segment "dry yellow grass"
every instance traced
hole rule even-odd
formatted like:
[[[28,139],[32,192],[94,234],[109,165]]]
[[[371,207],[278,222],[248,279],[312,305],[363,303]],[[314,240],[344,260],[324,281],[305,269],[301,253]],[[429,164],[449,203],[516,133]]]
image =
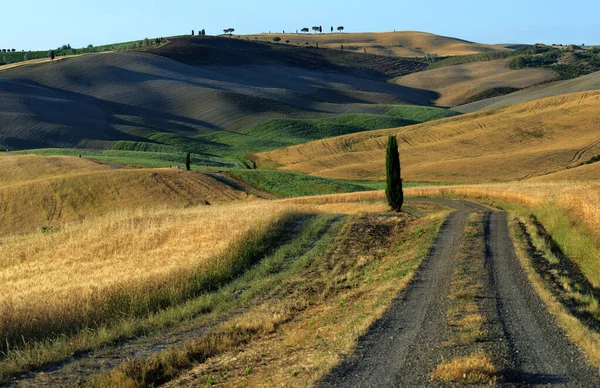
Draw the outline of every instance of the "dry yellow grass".
[[[600,180],[600,163],[593,163],[564,170],[532,178],[531,181],[540,182],[576,181],[596,181]]]
[[[498,370],[492,363],[489,357],[482,353],[477,353],[470,356],[457,358],[449,362],[438,365],[432,374],[432,379],[456,383],[477,384],[491,384],[495,382],[497,378]]]
[[[382,55],[393,55],[405,57],[421,57],[428,53],[435,53],[441,56],[468,55],[482,52],[506,50],[505,48],[466,41],[454,38],[441,36],[423,32],[408,31],[373,33],[330,33],[326,26],[323,26],[325,34],[276,34],[245,35],[241,38],[273,42],[273,38],[278,35],[281,39],[281,44],[287,40],[293,45],[297,44],[303,46],[308,42],[313,46],[317,41],[320,47],[339,49],[343,43],[345,50],[363,52],[365,48],[368,53]]]
[[[597,128],[600,115],[600,90],[559,96],[516,105],[505,108],[455,117],[403,128],[365,132],[312,142],[256,155],[257,162],[279,163],[282,170],[292,170],[331,178],[385,180],[384,161],[387,136],[391,134],[397,135],[401,154],[403,178],[412,181],[455,182],[482,182],[507,181],[543,175],[573,167],[600,153],[600,133]]]
[[[209,270],[219,272],[220,263],[214,260],[222,258],[228,250],[248,236],[295,213],[294,206],[269,202],[256,202],[251,204],[236,204],[175,210],[144,210],[116,213],[71,226],[49,234],[38,233],[5,239],[0,246],[0,331],[6,337],[19,327],[26,328],[39,322],[60,326],[60,322],[67,322],[73,317],[87,317],[91,314],[104,318],[103,312],[93,310],[100,307],[110,310],[111,306],[105,299],[118,297],[114,303],[131,298],[131,309],[135,308],[135,298],[152,298],[143,292],[144,285],[163,284],[164,289],[177,286],[177,282],[191,272]],[[125,292],[121,299],[119,292]]]
[[[204,174],[171,169],[115,169],[82,159],[70,157],[44,157],[32,155],[1,156],[0,159],[0,209],[0,237],[38,231],[45,226],[55,226],[71,222],[78,222],[89,217],[95,217],[115,211],[136,209],[147,207],[174,207],[179,208],[209,203],[216,204],[249,198],[245,192],[236,190]]]
[[[446,67],[429,71],[415,73],[400,77],[395,80],[397,84],[409,87],[434,91],[440,94],[440,98],[435,102],[439,106],[456,106],[465,103],[469,98],[492,88],[508,87],[521,89],[558,78],[558,74],[549,70],[535,69],[509,70],[506,66],[511,59],[502,59],[494,61],[471,63]]]

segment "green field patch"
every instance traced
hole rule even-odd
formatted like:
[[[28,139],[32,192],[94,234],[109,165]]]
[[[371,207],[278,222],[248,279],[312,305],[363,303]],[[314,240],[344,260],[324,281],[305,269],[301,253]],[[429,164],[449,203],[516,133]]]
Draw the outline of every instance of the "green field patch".
[[[353,192],[375,190],[375,188],[355,183],[306,175],[299,173],[277,171],[261,170],[234,170],[226,172],[234,178],[240,179],[256,187],[273,193],[282,197],[294,197],[320,195]]]
[[[249,154],[263,152],[316,140],[366,131],[400,127],[457,115],[459,112],[433,107],[383,105],[389,111],[385,115],[371,114],[350,114],[334,117],[315,119],[270,119],[249,128],[241,133],[222,131],[193,136],[189,136],[168,132],[156,132],[147,137],[147,141],[115,141],[110,150],[76,149],[41,149],[29,151],[41,155],[65,155],[86,157],[112,163],[144,168],[160,168],[184,165],[186,152],[191,152],[192,169],[211,167],[220,169],[237,168],[254,168],[254,164],[245,157]]]
[[[396,106],[386,113],[386,115],[403,118],[403,119],[421,123],[429,121],[441,119],[458,115],[462,113],[451,110],[437,107],[415,106],[408,105],[404,106],[400,105],[401,106]]]

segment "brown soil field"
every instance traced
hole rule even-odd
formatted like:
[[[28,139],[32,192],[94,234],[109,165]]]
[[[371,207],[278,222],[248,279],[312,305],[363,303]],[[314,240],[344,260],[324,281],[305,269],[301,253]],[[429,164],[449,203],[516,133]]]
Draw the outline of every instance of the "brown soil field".
[[[3,183],[0,190],[0,237],[40,231],[44,227],[58,227],[68,223],[78,223],[86,219],[122,211],[130,211],[143,208],[182,208],[191,206],[223,203],[255,197],[243,191],[239,191],[205,174],[172,169],[115,169],[83,159],[68,157],[44,157],[32,155],[2,155],[0,159],[0,179]]]
[[[279,36],[281,39],[280,44],[289,40],[289,45],[303,45],[307,42],[313,46],[318,41],[319,47],[341,49],[342,44],[347,51],[364,52],[364,48],[369,53],[383,55],[391,55],[405,57],[421,57],[429,53],[435,53],[441,56],[450,56],[474,54],[482,52],[506,50],[505,48],[462,40],[423,32],[411,31],[372,33],[330,33],[327,28],[323,25],[324,33],[320,34],[293,34],[281,34],[276,33],[241,36],[251,40],[255,39],[272,42],[274,37]]]
[[[511,105],[540,99],[564,94],[595,90],[600,89],[600,72],[596,72],[575,79],[550,83],[529,88],[506,95],[482,100],[453,108],[464,113],[468,113],[490,109],[501,108]]]
[[[259,165],[264,162],[279,164],[281,169],[298,171],[331,178],[385,180],[385,149],[388,135],[397,135],[401,154],[403,179],[411,181],[446,182],[485,182],[519,180],[563,170],[570,167],[575,167],[600,153],[600,91],[559,96],[499,109],[450,118],[413,126],[396,129],[366,132],[312,142],[301,145],[259,154],[255,156]]]
[[[478,62],[446,67],[429,71],[415,73],[400,77],[395,80],[397,84],[414,88],[429,90],[439,93],[441,97],[435,102],[439,106],[454,106],[462,104],[471,97],[491,89],[508,87],[520,89],[558,78],[558,74],[551,71],[540,69],[509,70],[506,66],[510,59],[502,59],[488,62]]]

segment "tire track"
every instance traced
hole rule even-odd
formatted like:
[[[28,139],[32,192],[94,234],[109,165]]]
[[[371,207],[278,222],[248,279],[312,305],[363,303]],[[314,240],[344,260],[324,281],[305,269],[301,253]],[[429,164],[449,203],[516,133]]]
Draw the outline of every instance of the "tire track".
[[[576,152],[572,159],[566,164],[569,165],[579,162],[582,158],[584,154],[600,144],[600,139],[598,140],[593,142],[589,144],[583,148],[577,151]]]
[[[592,386],[600,381],[600,376],[586,361],[585,357],[574,344],[570,343],[564,333],[555,325],[554,320],[532,287],[516,256],[508,227],[507,212],[492,212],[488,219],[486,230],[487,255],[492,267],[493,284],[496,292],[497,311],[509,346],[510,358],[504,366],[505,382],[509,384],[540,385],[555,384],[566,386]]]

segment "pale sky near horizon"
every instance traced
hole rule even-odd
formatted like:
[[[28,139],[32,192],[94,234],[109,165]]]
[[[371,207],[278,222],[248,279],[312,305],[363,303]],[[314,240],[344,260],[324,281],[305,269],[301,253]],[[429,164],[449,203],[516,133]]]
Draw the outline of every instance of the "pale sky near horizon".
[[[557,0],[505,0],[501,1],[469,0],[442,1],[438,0],[420,1],[384,0],[376,1],[354,0],[310,0],[292,1],[257,0],[253,1],[231,0],[227,1],[203,0],[52,0],[19,0],[7,2],[2,7],[3,20],[0,24],[0,48],[14,48],[18,50],[45,50],[69,43],[74,47],[129,41],[156,37],[189,34],[191,30],[206,29],[208,35],[220,34],[224,28],[234,27],[237,33],[244,34],[277,31],[294,32],[298,29],[314,25],[331,26],[344,25],[347,32],[407,30],[422,31],[484,43],[548,43],[600,45],[600,2],[596,0],[582,0],[571,3]]]

